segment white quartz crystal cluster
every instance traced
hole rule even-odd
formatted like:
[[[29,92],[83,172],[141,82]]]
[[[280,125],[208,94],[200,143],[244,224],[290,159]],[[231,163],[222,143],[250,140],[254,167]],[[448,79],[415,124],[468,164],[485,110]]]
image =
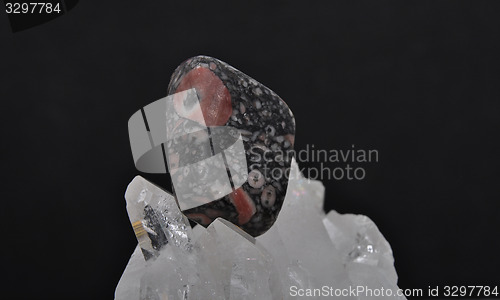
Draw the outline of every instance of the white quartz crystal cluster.
[[[406,299],[402,296],[397,296],[397,279],[391,247],[372,221],[366,216],[349,214],[341,215],[334,211],[324,214],[323,209],[324,186],[318,181],[304,179],[297,170],[297,165],[293,162],[286,200],[276,222],[270,230],[261,236],[253,238],[231,223],[219,218],[207,228],[196,226],[191,229],[187,220],[179,210],[173,197],[139,176],[132,181],[126,192],[127,208],[139,242],[116,288],[115,300],[152,299],[156,300],[189,299],[295,299],[299,298],[316,299],[334,298],[353,299]],[[157,226],[150,222],[141,221],[141,215],[146,206],[156,209]]]

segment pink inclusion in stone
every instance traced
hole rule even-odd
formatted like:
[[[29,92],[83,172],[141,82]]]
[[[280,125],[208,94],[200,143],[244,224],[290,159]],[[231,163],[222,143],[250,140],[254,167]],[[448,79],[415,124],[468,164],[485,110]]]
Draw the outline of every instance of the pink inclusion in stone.
[[[205,126],[221,126],[226,124],[232,113],[231,95],[226,87],[223,83],[210,69],[203,67],[197,67],[186,74],[182,79],[176,90],[176,93],[193,88],[195,89],[200,99],[200,105],[204,120]],[[192,116],[192,120],[199,121],[197,116]]]
[[[238,212],[238,225],[243,225],[247,223],[252,217],[256,212],[256,208],[254,203],[248,195],[242,188],[238,188],[228,196]]]

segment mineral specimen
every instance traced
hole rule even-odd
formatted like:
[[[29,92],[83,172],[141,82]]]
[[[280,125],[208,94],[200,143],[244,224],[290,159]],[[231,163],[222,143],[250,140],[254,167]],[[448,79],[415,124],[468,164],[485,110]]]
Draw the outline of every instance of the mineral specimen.
[[[341,215],[331,210],[326,216],[323,210],[324,188],[320,182],[303,178],[292,156],[295,122],[291,111],[275,93],[253,79],[219,60],[200,55],[181,64],[172,75],[167,96],[146,106],[129,119],[129,132],[133,156],[137,169],[144,172],[161,173],[170,172],[174,193],[170,194],[139,176],[130,183],[125,194],[127,209],[138,243],[115,291],[115,300],[210,299],[293,299],[300,295],[314,300],[326,296],[348,299],[374,299],[366,290],[387,291],[382,295],[375,295],[377,299],[406,299],[398,295],[397,276],[390,246],[372,221],[365,216]],[[200,224],[192,228],[186,216]]]
[[[168,239],[147,262],[139,249],[144,246],[139,236],[139,244],[129,261],[115,292],[115,300],[142,299],[295,299],[303,294],[308,299],[322,299],[326,296],[347,299],[406,299],[397,295],[397,276],[394,268],[391,248],[373,222],[365,216],[355,215],[340,215],[332,210],[326,216],[322,209],[324,189],[320,182],[304,179],[298,171],[297,165],[292,162],[289,189],[281,212],[272,228],[261,236],[254,238],[224,219],[218,218],[206,228],[198,225],[191,230],[186,219],[182,217],[173,197],[140,177],[133,180],[126,193],[128,211],[132,224],[145,217],[144,208],[149,204],[158,216],[166,216],[166,225],[160,230],[148,225],[150,221],[142,221],[153,242],[162,230]],[[368,293],[369,289],[379,291],[384,289],[385,296],[374,296]],[[337,294],[351,289],[358,291],[353,295]]]
[[[167,141],[166,156],[176,196],[180,205],[187,217],[206,227],[218,217],[226,219],[240,227],[252,236],[257,236],[268,230],[276,220],[286,194],[291,157],[294,142],[295,124],[293,114],[282,99],[267,87],[225,63],[207,56],[197,56],[186,61],[177,68],[172,76],[168,89],[176,116],[171,115],[167,120],[167,127],[177,138]],[[181,92],[194,91],[196,96],[187,97]]]

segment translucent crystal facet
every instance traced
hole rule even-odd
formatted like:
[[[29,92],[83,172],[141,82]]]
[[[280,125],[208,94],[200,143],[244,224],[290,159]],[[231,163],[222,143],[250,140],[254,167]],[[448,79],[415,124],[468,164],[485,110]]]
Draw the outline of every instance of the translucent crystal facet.
[[[160,250],[169,243],[172,243],[181,250],[189,252],[192,245],[191,240],[192,230],[188,220],[178,207],[173,196],[139,176],[136,176],[127,189],[125,196],[127,203],[127,211],[139,244],[146,259],[158,256]]]

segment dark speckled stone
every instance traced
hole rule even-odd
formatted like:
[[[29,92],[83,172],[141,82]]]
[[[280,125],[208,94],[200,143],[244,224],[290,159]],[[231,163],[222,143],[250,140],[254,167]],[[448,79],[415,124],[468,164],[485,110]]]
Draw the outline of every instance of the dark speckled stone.
[[[288,184],[288,177],[294,141],[295,125],[293,114],[284,101],[270,89],[238,70],[219,60],[205,56],[197,56],[186,61],[179,66],[172,75],[168,90],[169,95],[194,88],[198,96],[205,124],[212,135],[220,131],[221,135],[231,131],[220,130],[221,127],[232,128],[239,133],[244,146],[242,157],[246,158],[247,178],[239,185],[232,181],[230,169],[226,166],[233,191],[220,198],[183,211],[187,217],[203,226],[207,226],[218,217],[224,218],[240,227],[253,236],[261,235],[273,225],[283,204]],[[175,154],[176,162],[182,165],[182,155],[170,152],[170,156]],[[193,121],[199,121],[200,116],[185,114],[185,118],[189,118]],[[215,144],[212,148],[212,153],[217,153],[216,146]],[[183,176],[179,171],[170,176]],[[184,145],[176,151],[181,152],[186,146]],[[170,149],[177,149],[172,144]]]

